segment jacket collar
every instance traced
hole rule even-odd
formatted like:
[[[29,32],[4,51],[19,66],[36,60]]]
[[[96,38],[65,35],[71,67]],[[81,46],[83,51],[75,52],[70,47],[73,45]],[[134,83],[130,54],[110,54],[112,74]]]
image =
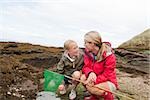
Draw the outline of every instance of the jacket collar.
[[[64,51],[64,56],[68,58],[71,62],[74,62],[75,60],[75,58],[71,58],[66,51],[65,53]]]

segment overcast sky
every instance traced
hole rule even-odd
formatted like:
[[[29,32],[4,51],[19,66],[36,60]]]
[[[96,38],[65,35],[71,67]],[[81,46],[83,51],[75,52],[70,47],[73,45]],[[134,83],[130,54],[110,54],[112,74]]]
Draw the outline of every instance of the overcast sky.
[[[107,41],[111,42],[113,47],[116,47],[147,29],[150,28],[150,13],[149,9],[150,1],[148,0],[0,0],[0,41],[8,41],[25,42],[47,46],[63,46],[64,41],[68,39],[72,39],[76,41],[82,48],[84,44],[83,39],[85,33],[92,30],[98,31],[101,34],[103,41]]]

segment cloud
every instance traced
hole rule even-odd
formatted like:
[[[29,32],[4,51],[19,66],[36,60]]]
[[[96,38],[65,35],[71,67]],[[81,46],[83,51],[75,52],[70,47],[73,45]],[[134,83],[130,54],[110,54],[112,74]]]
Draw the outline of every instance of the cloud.
[[[112,0],[114,1],[106,0],[88,0],[90,1],[84,0],[35,0],[29,1],[24,0],[20,1],[16,0],[11,1],[9,0],[0,0],[0,34],[3,34],[3,38],[19,40],[34,43],[39,43],[45,45],[63,46],[63,42],[68,39],[73,39],[77,41],[80,46],[83,46],[83,37],[86,32],[93,30],[99,31],[102,36],[104,41],[108,41],[112,42],[113,46],[116,47],[123,42],[136,35],[142,32],[150,26],[149,20],[150,16],[147,9],[149,4],[144,0]],[[17,37],[13,34],[18,34]],[[3,40],[5,39],[0,39]]]

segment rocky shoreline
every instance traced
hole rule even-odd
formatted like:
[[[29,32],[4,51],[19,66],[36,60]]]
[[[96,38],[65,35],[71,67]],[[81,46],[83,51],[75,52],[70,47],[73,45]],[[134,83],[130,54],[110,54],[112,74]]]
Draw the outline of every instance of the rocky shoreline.
[[[43,90],[42,81],[43,83],[43,73],[44,69],[48,69],[52,70],[55,66],[59,60],[63,51],[63,48],[47,47],[42,46],[38,45],[34,45],[26,43],[6,42],[0,42],[0,80],[1,78],[0,85],[0,99],[3,100],[35,100],[36,98],[36,94],[41,91]],[[115,48],[117,49],[114,49],[117,59],[117,70],[116,68],[118,80],[120,87],[120,88],[117,92],[128,96],[136,100],[149,100],[150,98],[149,94],[150,88],[150,75],[149,77],[150,71],[150,63],[149,54],[140,53],[123,49]],[[125,98],[117,97],[121,100],[126,100]]]

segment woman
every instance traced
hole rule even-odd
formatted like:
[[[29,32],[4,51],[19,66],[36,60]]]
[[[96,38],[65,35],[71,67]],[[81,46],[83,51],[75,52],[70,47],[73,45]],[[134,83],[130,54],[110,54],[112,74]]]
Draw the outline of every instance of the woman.
[[[81,80],[84,81],[85,84],[88,91],[92,94],[89,98],[89,100],[98,100],[101,98],[103,98],[105,100],[113,100],[113,94],[110,94],[112,93],[100,89],[95,87],[101,87],[106,89],[110,91],[114,91],[116,90],[118,86],[117,82],[115,69],[116,65],[116,61],[115,56],[111,47],[110,43],[106,42],[102,42],[102,41],[101,37],[99,33],[95,31],[91,31],[87,33],[86,33],[84,37],[85,44],[85,48],[84,63],[85,64],[82,69],[82,71],[84,74],[83,76],[82,74]]]

